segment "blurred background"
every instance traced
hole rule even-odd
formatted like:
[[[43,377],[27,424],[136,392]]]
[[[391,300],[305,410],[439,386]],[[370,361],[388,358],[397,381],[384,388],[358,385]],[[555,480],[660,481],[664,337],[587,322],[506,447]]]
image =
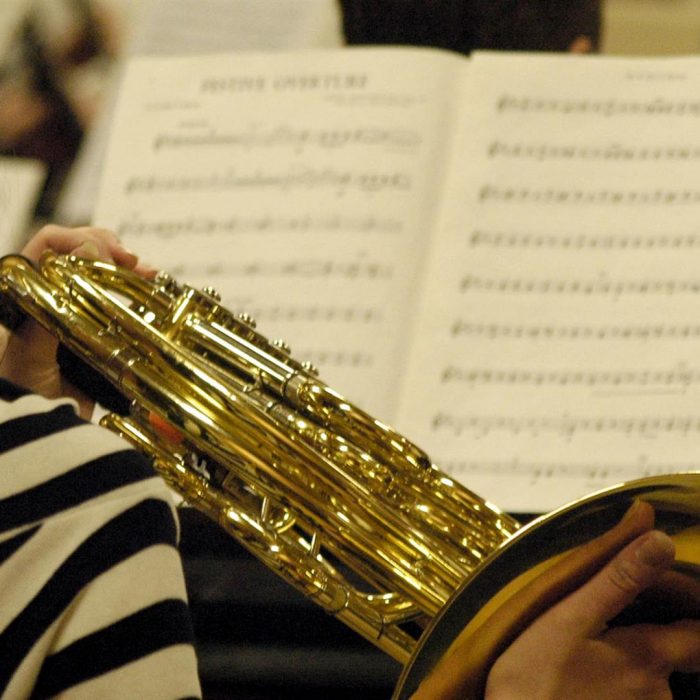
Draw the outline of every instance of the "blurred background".
[[[0,239],[3,253],[16,249],[44,221],[76,225],[89,223],[121,65],[132,55],[337,47],[347,44],[415,44],[449,48],[466,54],[475,49],[569,51],[625,55],[697,54],[700,50],[700,2],[693,0],[323,0],[0,0]],[[184,563],[193,609],[205,698],[315,698],[388,698],[400,668],[292,591],[198,513],[187,510],[182,514]]]
[[[413,0],[1,0],[0,5],[0,158],[0,176],[4,192],[13,191],[13,197],[1,197],[4,228],[12,230],[3,242],[6,251],[33,225],[49,219],[77,225],[89,221],[100,166],[101,146],[108,127],[111,101],[116,91],[120,66],[130,55],[240,50],[272,50],[340,46],[344,44],[411,44],[441,46],[466,53],[478,48],[565,51],[596,51],[607,54],[648,55],[696,53],[700,47],[700,4],[693,0]]]

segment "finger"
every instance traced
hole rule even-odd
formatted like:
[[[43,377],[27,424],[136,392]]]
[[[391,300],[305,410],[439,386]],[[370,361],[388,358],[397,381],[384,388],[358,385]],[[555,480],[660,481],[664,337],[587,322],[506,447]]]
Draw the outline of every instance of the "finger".
[[[700,619],[700,580],[694,575],[674,570],[670,570],[660,575],[656,582],[639,596],[634,605],[629,611],[623,611],[621,619],[616,617],[615,624],[627,624],[631,621],[640,621],[637,610],[643,611],[643,621],[652,624],[664,624],[684,619]]]
[[[72,254],[85,258],[113,262],[121,266],[131,269],[137,265],[138,259],[135,254],[122,245],[115,233],[106,229],[94,227],[88,227],[68,228],[55,225],[47,225],[40,230],[23,249],[22,253],[31,259],[37,260],[45,250],[49,249],[61,254]]]
[[[147,280],[152,280],[159,274],[160,270],[149,265],[139,262],[131,269],[137,274]]]
[[[657,628],[654,633],[653,652],[665,660],[673,670],[685,673],[695,673],[700,672],[700,620],[683,620],[670,625]]]
[[[94,227],[81,227],[74,230],[82,239],[80,245],[68,252],[79,257],[116,264],[129,268],[133,268],[138,260],[137,256],[123,246],[116,235],[111,231]]]
[[[46,250],[52,250],[60,254],[66,254],[75,250],[89,238],[85,233],[85,229],[63,227],[56,225],[50,224],[41,228],[32,238],[22,250],[22,254],[33,260],[38,260],[42,253]]]
[[[90,260],[98,260],[111,263],[113,260],[104,247],[101,248],[94,240],[84,240],[79,246],[69,251],[70,254],[82,258]]]
[[[111,256],[115,264],[128,269],[133,269],[137,268],[138,262],[138,256],[120,244],[119,244],[110,250]]]
[[[633,602],[639,594],[653,585],[674,564],[675,548],[671,539],[661,531],[653,530],[638,537],[621,551],[593,577],[585,584],[557,605],[551,613],[564,618],[561,623],[575,626],[584,636],[595,637],[606,628],[607,623]]]
[[[639,664],[666,677],[675,671],[686,673],[700,672],[700,621],[687,619],[667,625],[656,625],[646,624],[612,628],[601,637],[607,644],[611,644],[623,650],[627,655],[636,657]]]
[[[132,270],[142,277],[149,279],[155,278],[158,270],[140,262],[138,256],[123,245],[114,235],[107,231],[97,230],[97,234],[93,232],[86,234],[87,238],[76,248],[67,252],[78,257],[113,263],[118,266]],[[104,236],[100,233],[109,234]]]
[[[75,230],[88,241],[94,244],[100,253],[96,256],[87,256],[93,259],[106,260],[111,261],[120,266],[130,269],[134,268],[138,262],[138,256],[123,245],[117,235],[112,230],[95,227],[80,227]]]

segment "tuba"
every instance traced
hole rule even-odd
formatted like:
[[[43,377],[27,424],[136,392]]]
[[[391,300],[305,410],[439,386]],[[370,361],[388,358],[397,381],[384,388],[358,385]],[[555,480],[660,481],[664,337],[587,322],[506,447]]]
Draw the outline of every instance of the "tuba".
[[[394,698],[406,698],[454,643],[473,650],[473,683],[467,697],[480,697],[491,663],[537,615],[584,580],[603,560],[576,565],[570,575],[534,596],[528,594],[532,580],[546,575],[561,558],[612,527],[635,500],[647,501],[656,509],[656,525],[676,540],[678,573],[695,581],[700,578],[700,472],[652,477],[615,486],[567,505],[524,526],[439,470],[421,449],[335,392],[320,380],[315,369],[292,358],[285,344],[267,341],[250,317],[229,312],[212,289],[194,289],[162,274],[152,281],[112,265],[47,252],[38,266],[17,254],[0,259],[0,282],[6,326],[16,324],[27,313],[53,333],[70,352],[105,378],[122,401],[101,421],[151,458],[157,470],[186,503],[202,511],[293,586],[404,665]],[[647,611],[637,612],[637,619],[653,619]]]

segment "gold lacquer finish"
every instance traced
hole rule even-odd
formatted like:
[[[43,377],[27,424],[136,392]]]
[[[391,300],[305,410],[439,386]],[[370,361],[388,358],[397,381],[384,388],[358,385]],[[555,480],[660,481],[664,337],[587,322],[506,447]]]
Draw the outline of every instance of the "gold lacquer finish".
[[[442,473],[420,449],[334,392],[308,367],[291,358],[286,347],[266,341],[249,317],[234,315],[222,307],[214,292],[196,290],[164,276],[150,282],[112,265],[46,253],[39,268],[20,256],[7,256],[0,261],[0,290],[118,388],[132,402],[129,416],[109,414],[103,422],[152,457],[158,470],[189,504],[203,511],[294,586],[406,666],[395,697],[408,697],[421,678],[457,637],[480,651],[489,613],[513,596],[534,573],[548,568],[559,556],[612,526],[634,499],[649,500],[657,510],[659,525],[677,539],[679,567],[695,579],[700,571],[700,473],[647,479],[606,490],[521,528],[517,522]],[[519,629],[511,624],[474,673],[483,678],[493,657]],[[163,438],[163,430],[154,428],[154,417],[175,427],[179,438]],[[534,605],[531,614],[519,617],[521,626],[538,611]]]
[[[412,620],[423,623],[437,613],[468,574],[517,529],[517,523],[440,472],[422,451],[385,425],[353,406],[256,331],[249,319],[238,318],[220,306],[217,297],[162,278],[154,283],[107,264],[45,254],[39,271],[19,255],[3,258],[0,274],[3,291],[109,379],[133,402],[130,417],[109,415],[104,423],[154,458],[157,468],[189,504],[201,509],[292,584],[404,664],[415,646],[415,637],[401,626]],[[183,434],[181,443],[169,442],[152,428],[151,414],[159,415]],[[351,584],[342,572],[349,568],[367,584]]]

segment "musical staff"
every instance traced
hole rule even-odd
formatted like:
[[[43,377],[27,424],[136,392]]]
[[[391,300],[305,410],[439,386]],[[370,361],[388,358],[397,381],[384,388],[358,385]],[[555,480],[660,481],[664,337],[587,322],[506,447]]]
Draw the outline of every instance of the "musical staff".
[[[423,138],[417,130],[371,127],[360,127],[341,129],[333,129],[295,128],[289,125],[280,125],[268,128],[258,128],[252,127],[240,130],[218,130],[204,124],[195,126],[199,129],[207,129],[198,133],[163,132],[156,135],[153,140],[152,147],[154,151],[191,148],[198,149],[204,147],[236,147],[248,150],[255,149],[287,148],[298,154],[304,152],[307,147],[315,147],[320,149],[333,150],[362,147],[377,148],[402,151],[413,151],[421,145]]]
[[[700,101],[689,99],[668,99],[661,97],[646,99],[636,99],[614,98],[597,99],[592,97],[567,98],[548,96],[535,96],[504,94],[496,100],[496,111],[500,113],[513,112],[607,117],[628,117],[635,116],[644,117],[667,116],[700,118]]]
[[[121,219],[114,227],[120,236],[136,235],[140,237],[153,236],[163,239],[171,239],[180,236],[203,236],[283,233],[293,235],[300,233],[332,234],[357,233],[398,234],[405,231],[405,222],[400,219],[370,215],[354,216],[343,214],[330,214],[324,215],[310,214],[294,217],[284,217],[273,215],[264,215],[249,217],[234,215],[229,217],[219,218],[211,216],[188,216],[181,218],[168,218],[146,219],[137,213],[130,217]]]
[[[590,416],[550,415],[529,415],[523,416],[501,415],[452,414],[438,411],[431,419],[431,428],[436,433],[445,433],[459,437],[468,432],[473,439],[480,439],[492,433],[506,433],[513,436],[528,434],[535,437],[544,434],[552,434],[566,441],[582,433],[593,433],[597,434],[616,433],[635,438],[651,438],[672,434],[678,437],[687,437],[700,435],[700,419],[697,415],[675,416],[634,416],[600,415]]]
[[[700,338],[700,324],[692,324],[672,325],[666,324],[610,325],[558,325],[516,324],[510,325],[490,323],[476,323],[458,319],[452,323],[450,331],[452,337],[469,336],[489,339],[564,340],[570,341],[591,340],[639,341],[688,339]]]
[[[372,354],[365,351],[341,351],[333,349],[315,348],[305,347],[307,348],[299,348],[298,357],[319,367],[338,368],[349,367],[367,370],[371,369],[375,363],[375,358]]]
[[[465,292],[483,292],[509,294],[551,294],[592,296],[597,295],[612,296],[615,300],[626,295],[663,295],[696,294],[700,292],[700,279],[611,279],[603,275],[596,279],[554,278],[488,278],[467,273],[460,282],[460,291]]]
[[[506,248],[549,248],[563,250],[580,250],[584,249],[597,250],[642,250],[665,249],[687,250],[700,247],[700,231],[677,232],[639,233],[633,231],[612,233],[569,233],[565,231],[549,232],[501,231],[478,229],[468,232],[467,239],[471,247]]]
[[[700,147],[686,144],[649,146],[632,143],[611,143],[603,145],[577,144],[573,143],[563,144],[556,144],[545,142],[511,142],[496,140],[487,145],[486,154],[489,159],[515,159],[532,160],[540,162],[549,161],[597,161],[620,162],[686,162],[700,159]]]
[[[206,279],[224,278],[242,280],[269,280],[273,279],[304,280],[343,280],[349,283],[353,281],[363,284],[372,281],[381,281],[392,280],[396,271],[389,265],[382,262],[368,261],[350,261],[326,259],[290,259],[279,261],[260,259],[252,259],[241,262],[226,260],[215,260],[199,265],[180,263],[169,269],[171,275],[179,277],[199,277]]]
[[[449,365],[441,369],[441,384],[459,384],[473,386],[496,384],[534,386],[551,385],[561,387],[585,387],[593,389],[626,388],[630,387],[644,389],[656,387],[685,390],[700,385],[700,369],[692,369],[684,365],[666,369],[624,369],[602,370],[581,368],[565,369],[484,368],[461,367],[454,365]]]
[[[339,323],[356,324],[377,323],[381,321],[383,315],[381,310],[377,308],[366,308],[351,306],[311,305],[307,306],[293,305],[288,306],[276,305],[254,305],[247,305],[245,311],[255,317],[258,321],[268,323],[281,321],[288,322],[321,323]]]
[[[698,464],[691,462],[668,462],[649,464],[643,461],[624,463],[597,462],[585,463],[544,463],[515,460],[494,461],[450,460],[441,466],[468,484],[471,478],[478,475],[490,478],[504,478],[509,479],[524,477],[534,484],[553,479],[580,480],[596,485],[614,483],[625,481],[631,472],[643,477],[650,477],[676,473],[694,471]]]
[[[536,189],[525,185],[518,187],[504,187],[488,184],[482,186],[478,194],[479,201],[484,204],[491,202],[517,204],[562,205],[650,206],[695,205],[700,204],[700,189],[668,189],[660,188],[651,190],[595,189],[566,189],[555,187]]]
[[[187,175],[133,176],[126,181],[123,192],[127,195],[143,194],[186,193],[265,189],[287,192],[293,189],[319,189],[326,188],[335,189],[338,197],[350,190],[362,192],[394,192],[410,191],[412,184],[412,176],[407,173],[397,172],[376,172],[341,170],[331,167],[321,168],[299,165],[276,172],[257,169],[248,173],[240,173],[233,170],[202,175]]]

